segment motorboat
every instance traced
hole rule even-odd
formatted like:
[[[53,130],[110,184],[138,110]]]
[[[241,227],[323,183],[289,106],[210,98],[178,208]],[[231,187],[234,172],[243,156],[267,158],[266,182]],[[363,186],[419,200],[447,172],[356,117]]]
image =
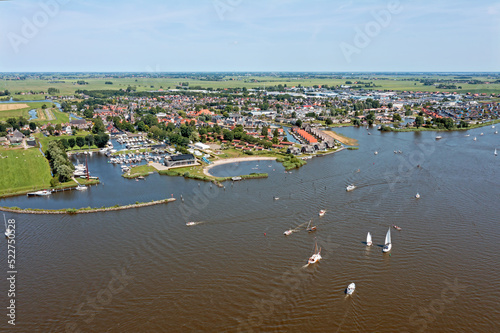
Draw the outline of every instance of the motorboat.
[[[390,251],[392,247],[391,238],[390,228],[389,228],[385,238],[385,242],[383,248],[383,252],[385,253]]]
[[[318,215],[321,217],[325,215],[326,211],[327,210],[320,210]]]
[[[436,136],[436,138],[434,139],[438,140],[442,139],[442,136]]]
[[[377,155],[378,155],[378,151],[375,151],[374,154]]]
[[[352,185],[348,185],[346,188],[346,191],[353,191],[356,187],[355,185],[351,184]]]
[[[393,225],[393,229],[394,228],[399,231],[403,230],[402,229],[402,228],[396,225]]]
[[[292,234],[293,232],[293,230],[291,229],[287,230],[283,233],[285,236],[288,236]]]
[[[76,190],[83,191],[89,189],[85,186],[80,184],[76,187]]]
[[[53,192],[50,190],[43,190],[39,191],[27,193],[27,196],[47,196],[51,194]]]
[[[322,259],[321,254],[320,256],[321,248],[318,251],[317,243],[315,243],[315,249],[313,254],[312,255],[308,260],[308,264],[313,264],[317,262]]]
[[[419,199],[420,198],[420,194],[418,192],[415,196],[415,198]]]
[[[346,294],[348,295],[352,295],[354,293],[355,289],[355,283],[351,283],[351,285],[350,283],[346,289]]]

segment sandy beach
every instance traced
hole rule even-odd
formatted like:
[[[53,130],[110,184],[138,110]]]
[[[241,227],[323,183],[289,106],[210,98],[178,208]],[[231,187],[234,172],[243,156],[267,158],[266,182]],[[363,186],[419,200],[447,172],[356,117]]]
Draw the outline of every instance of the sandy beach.
[[[337,140],[346,145],[353,146],[357,146],[358,144],[356,139],[349,138],[339,134],[333,131],[322,131],[326,134],[332,137]]]
[[[253,161],[266,160],[276,160],[276,157],[266,157],[252,156],[248,156],[250,157],[231,158],[214,161],[211,165],[204,167],[203,170],[204,174],[208,176],[214,176],[209,173],[210,169],[216,166],[225,164],[241,162]]]

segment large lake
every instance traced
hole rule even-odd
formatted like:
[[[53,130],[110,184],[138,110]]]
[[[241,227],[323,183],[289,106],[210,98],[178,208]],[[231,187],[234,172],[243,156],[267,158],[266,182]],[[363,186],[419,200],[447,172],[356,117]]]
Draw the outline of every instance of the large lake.
[[[95,155],[88,159],[91,172],[101,177],[103,183],[85,192],[58,193],[48,198],[17,197],[0,200],[0,205],[41,208],[105,206],[172,197],[185,198],[169,204],[115,212],[75,215],[24,215],[7,213],[7,218],[17,219],[17,324],[13,332],[73,332],[164,332],[199,331],[222,332],[246,331],[281,332],[412,332],[423,331],[496,332],[500,326],[500,267],[498,263],[500,228],[500,157],[493,154],[495,148],[500,149],[500,138],[490,126],[466,132],[381,133],[363,128],[339,128],[338,132],[359,140],[359,150],[345,150],[332,155],[311,159],[305,167],[287,174],[277,162],[262,161],[218,166],[211,171],[218,175],[233,175],[243,172],[268,172],[270,178],[225,183],[225,189],[202,182],[175,177],[151,175],[144,181],[122,179],[119,167],[107,163],[104,157]],[[396,224],[402,227],[401,231],[392,230],[393,247],[390,254],[383,254],[380,247],[389,227]],[[304,267],[316,241],[322,248],[323,259],[314,266]],[[287,237],[282,232],[305,224],[311,219],[318,226],[317,233],[308,233],[303,229]],[[4,278],[0,285],[2,304],[6,307],[7,282]],[[351,281],[357,285],[354,295],[346,297],[343,291]],[[369,248],[363,243],[369,230],[375,244]],[[6,245],[3,239],[2,261],[6,272]],[[358,186],[352,193],[344,190],[349,183]],[[318,218],[319,209],[328,210],[324,217]],[[188,221],[201,222],[188,228]],[[8,328],[6,317],[0,327]],[[436,142],[436,134],[444,137]]]

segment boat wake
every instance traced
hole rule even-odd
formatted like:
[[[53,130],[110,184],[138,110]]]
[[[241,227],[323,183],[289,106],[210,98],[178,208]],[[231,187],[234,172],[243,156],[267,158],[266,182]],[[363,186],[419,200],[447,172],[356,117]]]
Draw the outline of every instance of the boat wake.
[[[186,226],[193,226],[198,225],[204,223],[200,221],[201,222],[188,222],[187,221]]]

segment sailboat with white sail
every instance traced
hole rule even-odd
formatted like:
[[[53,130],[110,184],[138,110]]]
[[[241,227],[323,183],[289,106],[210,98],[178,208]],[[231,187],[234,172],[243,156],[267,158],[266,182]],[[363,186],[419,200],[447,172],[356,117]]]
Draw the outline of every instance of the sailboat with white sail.
[[[354,293],[355,289],[355,283],[351,283],[351,285],[350,283],[346,289],[346,294],[348,295],[352,295]]]
[[[368,246],[372,246],[372,237],[370,232],[367,233],[366,244]]]
[[[317,227],[315,226],[311,226],[312,222],[312,219],[311,219],[308,224],[306,228],[307,231],[309,232],[313,232],[317,230]]]
[[[314,252],[310,258],[308,260],[308,264],[313,264],[317,262],[321,259],[322,259],[320,252],[321,252],[321,248],[320,247],[318,251],[317,243],[315,243],[315,248]]]
[[[391,229],[389,228],[385,238],[385,242],[383,248],[383,253],[388,252],[390,251],[392,247],[391,238]]]
[[[494,154],[494,156],[497,156],[497,149],[495,149]]]

